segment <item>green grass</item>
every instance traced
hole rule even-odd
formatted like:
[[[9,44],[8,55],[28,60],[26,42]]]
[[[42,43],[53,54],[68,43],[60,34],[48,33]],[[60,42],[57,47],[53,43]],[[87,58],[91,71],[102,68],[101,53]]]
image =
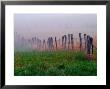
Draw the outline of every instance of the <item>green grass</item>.
[[[84,55],[84,53],[80,52],[76,52],[68,51],[70,52],[64,51],[59,51],[55,52],[15,52],[14,57],[14,75],[17,76],[96,76],[97,74],[97,66],[96,57],[92,60],[88,60]],[[96,55],[96,52],[95,53]]]

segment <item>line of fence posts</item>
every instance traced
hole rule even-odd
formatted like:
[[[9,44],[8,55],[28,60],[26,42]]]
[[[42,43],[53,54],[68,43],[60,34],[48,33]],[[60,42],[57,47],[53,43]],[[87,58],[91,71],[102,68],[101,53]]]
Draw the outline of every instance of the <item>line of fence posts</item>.
[[[36,47],[35,49],[38,51],[51,51],[60,50],[58,49],[63,50],[71,50],[75,51],[74,47],[75,45],[74,44],[75,40],[73,36],[73,34],[67,34],[69,35],[64,35],[63,34],[62,39],[57,40],[57,37],[52,38],[54,37],[48,37],[47,42],[47,44],[45,38],[42,42],[39,38],[35,37],[32,37],[32,39],[29,39],[28,44],[30,44],[32,45],[30,46],[34,49],[33,45],[37,46]],[[85,37],[82,37],[82,33],[79,33],[79,51],[85,51],[85,53],[89,55],[92,54],[93,54],[93,37],[90,36],[85,34],[83,36]],[[23,37],[21,37],[21,40],[24,41],[26,39]],[[82,41],[84,38],[84,50],[82,44],[83,42]],[[26,42],[22,42],[24,43],[22,44],[25,45],[25,43],[27,44]],[[62,44],[63,45],[60,44],[61,42]],[[59,45],[59,49],[58,47]]]

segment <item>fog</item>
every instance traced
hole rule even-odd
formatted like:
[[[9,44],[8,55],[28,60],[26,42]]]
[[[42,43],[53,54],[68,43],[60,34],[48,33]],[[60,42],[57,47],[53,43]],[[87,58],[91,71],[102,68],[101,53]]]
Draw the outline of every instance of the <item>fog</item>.
[[[55,37],[55,35],[58,39],[62,37],[62,35],[69,34],[74,34],[74,38],[78,38],[79,33],[85,34],[84,33],[89,35],[93,37],[96,36],[97,32],[97,15],[95,14],[15,14],[14,17],[14,30],[15,34],[14,36],[15,46],[15,50],[27,49],[31,48],[28,43],[24,43],[23,44],[21,40],[25,39],[25,41],[31,39],[33,38],[31,37],[36,37],[42,40],[44,39],[47,40],[49,36]],[[22,45],[24,44],[24,46]]]

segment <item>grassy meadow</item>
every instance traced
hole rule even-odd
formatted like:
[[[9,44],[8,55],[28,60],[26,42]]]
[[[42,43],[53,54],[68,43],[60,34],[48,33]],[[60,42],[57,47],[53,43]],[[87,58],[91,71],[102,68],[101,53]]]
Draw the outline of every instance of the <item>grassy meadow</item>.
[[[32,51],[34,52],[15,52],[14,55],[14,75],[17,76],[96,76],[97,74],[97,67],[96,50],[94,53],[94,58],[92,60],[88,60],[83,52],[64,51],[59,51],[47,52],[49,51],[45,52],[36,52]]]

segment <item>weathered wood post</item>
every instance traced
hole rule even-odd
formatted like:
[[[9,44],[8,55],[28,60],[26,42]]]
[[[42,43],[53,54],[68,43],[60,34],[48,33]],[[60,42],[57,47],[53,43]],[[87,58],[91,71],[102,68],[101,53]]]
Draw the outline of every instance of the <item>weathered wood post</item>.
[[[64,50],[64,36],[62,36],[62,47]]]
[[[57,49],[57,40],[55,36],[55,41],[56,51]]]
[[[60,43],[61,39],[59,37],[58,42],[58,49],[61,49],[61,41]]]
[[[84,34],[84,38],[85,44],[85,52],[87,48],[87,46],[86,48],[87,44],[87,39],[86,34]]]
[[[40,39],[39,40],[39,51],[41,51],[41,47],[43,47],[41,45],[42,43]]]
[[[90,42],[90,37],[91,36],[87,35],[87,54],[91,55],[90,54],[91,45]]]
[[[70,48],[70,36],[72,35],[68,34],[68,51]]]
[[[93,58],[92,54],[93,56],[93,38],[89,36],[87,36],[87,54],[90,60],[91,59]]]
[[[73,34],[71,34],[71,41],[72,51],[74,48],[74,43]]]
[[[48,37],[47,45],[48,47],[49,52],[50,50],[50,37]]]
[[[43,41],[43,51],[47,50],[46,49],[46,43],[44,39]]]
[[[50,39],[51,51],[54,49],[53,42],[53,38],[51,36]]]
[[[67,37],[68,36],[64,35],[64,49],[66,49]]]
[[[37,50],[39,50],[39,39],[37,37]]]
[[[82,42],[81,33],[79,33],[79,37],[80,43],[80,52],[82,48]]]
[[[91,49],[92,55],[93,53],[93,38],[91,36],[90,39]]]

